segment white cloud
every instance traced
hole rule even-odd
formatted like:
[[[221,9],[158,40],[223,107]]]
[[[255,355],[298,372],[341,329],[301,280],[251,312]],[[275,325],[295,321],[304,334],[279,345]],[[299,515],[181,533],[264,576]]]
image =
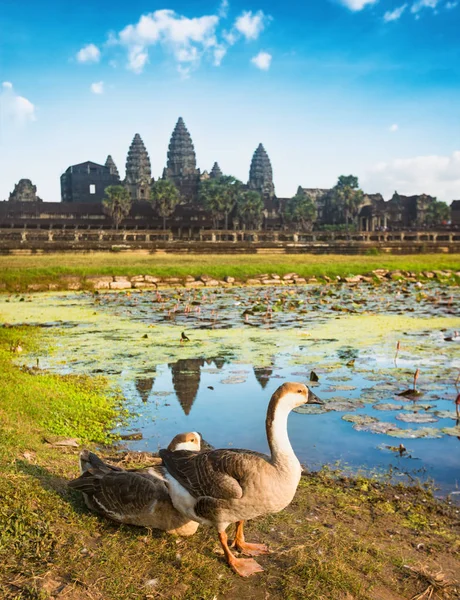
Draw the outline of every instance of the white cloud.
[[[251,63],[255,65],[258,68],[262,70],[268,71],[271,65],[272,55],[266,52],[262,51],[251,59]]]
[[[174,59],[178,71],[182,77],[188,77],[201,63],[204,57],[215,66],[220,66],[230,47],[242,39],[256,41],[271,19],[260,10],[256,12],[244,11],[237,18],[229,30],[222,29],[221,22],[227,16],[229,5],[228,0],[222,0],[215,14],[189,18],[179,14],[173,10],[165,9],[142,15],[136,23],[129,24],[117,33],[109,33],[105,48],[120,46],[126,50],[127,58],[126,67],[137,74],[141,74],[149,62],[152,48],[160,48]],[[101,51],[93,44],[89,44],[80,50],[76,58],[81,62],[99,61]]]
[[[408,5],[407,3],[399,7],[394,9],[393,11],[388,11],[384,14],[384,18],[383,16],[385,22],[390,22],[394,21],[399,20],[399,19],[405,11]]]
[[[248,40],[256,40],[265,27],[265,23],[267,18],[263,12],[260,9],[258,12],[253,14],[252,11],[245,11],[235,20],[234,28]]]
[[[149,56],[148,51],[149,47],[160,45],[174,56],[180,67],[183,62],[197,67],[204,53],[218,45],[216,37],[216,29],[219,22],[219,17],[215,15],[207,15],[195,18],[189,18],[179,15],[171,10],[163,9],[141,16],[137,24],[127,26],[119,33],[117,42],[128,49],[128,68],[136,73],[141,73],[148,61]]]
[[[99,95],[104,93],[104,85],[103,81],[99,81],[101,82],[95,82],[91,84],[90,88],[92,92],[93,93]]]
[[[401,159],[380,163],[374,166],[364,177],[367,189],[374,189],[383,193],[385,197],[389,198],[396,189],[400,194],[412,195],[418,193],[426,193],[435,196],[440,200],[448,202],[459,197],[460,183],[460,151],[455,151],[451,156],[432,155]]]
[[[213,62],[214,66],[220,66],[221,63],[223,59],[227,52],[227,50],[224,46],[220,45],[214,49],[214,60]]]
[[[229,2],[228,0],[222,0],[221,4],[220,5],[218,13],[219,17],[224,18],[226,18],[228,14]]]
[[[440,0],[418,0],[412,5],[411,10],[411,12],[415,14],[426,8],[436,9],[437,5],[438,5]]]
[[[2,85],[2,90],[0,94],[0,114],[5,118],[6,122],[10,122],[14,124],[22,126],[28,123],[36,120],[35,108],[34,104],[24,97],[19,95],[15,92],[11,82],[5,81]]]
[[[445,6],[446,9],[450,10],[458,6],[458,2],[457,1],[451,2],[453,1],[450,1],[446,3]]]
[[[79,51],[76,56],[78,62],[83,63],[95,63],[99,62],[101,54],[99,49],[96,45],[92,44],[88,44]]]
[[[390,132],[394,132],[398,131],[399,127],[398,124],[392,124],[389,129]]]
[[[346,6],[348,8],[353,11],[359,11],[363,9],[366,5],[370,5],[374,4],[378,2],[378,0],[340,0],[342,4]]]

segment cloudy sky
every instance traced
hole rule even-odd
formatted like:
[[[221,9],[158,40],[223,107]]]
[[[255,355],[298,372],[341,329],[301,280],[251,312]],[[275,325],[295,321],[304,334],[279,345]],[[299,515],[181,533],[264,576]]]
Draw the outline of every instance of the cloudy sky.
[[[141,134],[151,157],[153,176],[160,176],[165,165],[168,140],[178,117],[183,116],[194,141],[199,168],[209,170],[216,159],[224,172],[247,181],[252,153],[261,141],[272,159],[277,196],[292,196],[298,187],[331,187],[340,174],[357,174],[365,192],[382,192],[387,199],[396,188],[401,194],[428,192],[447,202],[460,197],[460,0],[306,0],[302,2],[270,0],[160,2],[140,0],[84,0],[58,3],[53,0],[2,0],[0,21],[0,199],[6,199],[20,177],[33,179],[43,200],[60,200],[59,176],[69,165],[88,160],[103,163],[110,152],[123,175],[127,150],[136,131]]]

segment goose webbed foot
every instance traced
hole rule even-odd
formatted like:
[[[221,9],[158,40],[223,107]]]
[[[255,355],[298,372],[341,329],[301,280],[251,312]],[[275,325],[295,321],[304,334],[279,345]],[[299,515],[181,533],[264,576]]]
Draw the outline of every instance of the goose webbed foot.
[[[227,562],[234,572],[243,577],[248,577],[257,573],[265,571],[264,570],[261,565],[251,558],[247,559],[233,557],[233,558]]]
[[[269,548],[264,544],[248,543],[245,541],[243,528],[244,524],[244,521],[239,521],[236,525],[236,531],[235,538],[231,546],[236,548],[243,554],[250,556],[257,556],[266,554],[270,554]]]
[[[228,538],[224,530],[223,532],[219,532],[219,537],[227,562],[234,572],[243,577],[248,577],[264,570],[254,559],[236,558],[229,549],[228,542]]]

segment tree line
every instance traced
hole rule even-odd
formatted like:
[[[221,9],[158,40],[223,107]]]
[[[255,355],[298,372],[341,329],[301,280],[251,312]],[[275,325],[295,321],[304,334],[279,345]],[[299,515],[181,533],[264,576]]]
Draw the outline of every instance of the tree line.
[[[318,199],[324,207],[327,227],[348,229],[357,227],[357,218],[364,201],[364,192],[360,189],[358,178],[353,175],[341,175],[333,188],[317,199],[300,187],[295,195],[286,201],[280,210],[283,226],[301,231],[312,231],[318,216]],[[230,218],[234,228],[257,230],[263,226],[264,202],[260,193],[249,189],[235,177],[224,175],[220,177],[201,181],[198,196],[198,203],[210,214],[214,229],[228,229]],[[162,219],[164,230],[168,218],[174,213],[176,206],[182,202],[180,194],[174,183],[166,179],[159,179],[151,185],[149,200],[153,208]],[[106,188],[103,203],[105,212],[111,217],[116,229],[131,210],[132,202],[128,189],[122,185],[114,185]],[[424,224],[430,226],[437,226],[449,219],[450,210],[447,204],[434,199],[427,208]]]

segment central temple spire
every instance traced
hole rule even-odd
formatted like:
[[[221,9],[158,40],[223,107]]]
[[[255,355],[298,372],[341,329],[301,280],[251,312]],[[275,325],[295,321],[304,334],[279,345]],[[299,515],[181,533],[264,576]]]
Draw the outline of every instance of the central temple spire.
[[[196,167],[196,157],[193,142],[182,118],[180,116],[172,133],[167,156],[167,165],[164,176],[175,184],[184,198],[188,200],[194,200],[197,194],[200,172]]]

